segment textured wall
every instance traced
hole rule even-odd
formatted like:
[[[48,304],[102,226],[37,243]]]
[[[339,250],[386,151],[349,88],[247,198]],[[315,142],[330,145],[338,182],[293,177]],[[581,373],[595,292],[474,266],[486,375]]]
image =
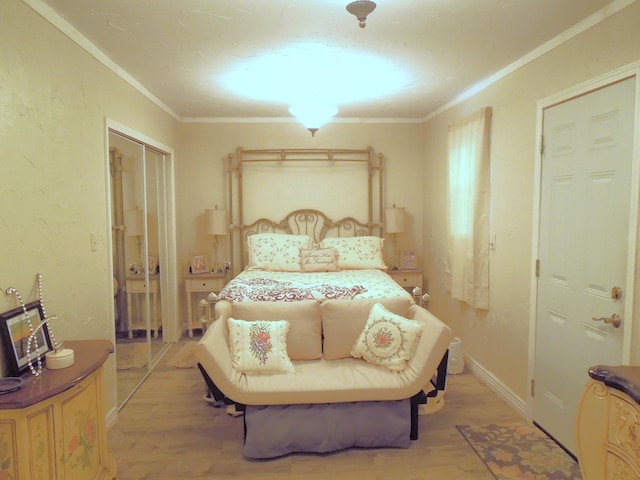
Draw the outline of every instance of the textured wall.
[[[172,145],[175,121],[99,63],[22,2],[10,0],[1,3],[0,26],[3,40],[0,44],[0,152],[0,288],[15,287],[29,300],[36,300],[34,282],[36,273],[43,273],[48,314],[57,314],[60,320],[54,327],[58,339],[113,338],[113,321],[109,315],[110,309],[107,240],[110,233],[107,221],[105,117],[109,117],[168,145]],[[107,366],[108,410],[115,406],[115,365],[110,361]],[[0,294],[0,312],[16,306],[13,298]],[[91,235],[96,239],[95,252],[91,247]]]
[[[431,295],[433,312],[449,324],[462,339],[464,350],[508,388],[524,401],[527,394],[530,306],[530,285],[532,242],[535,149],[539,146],[536,137],[536,110],[538,100],[640,59],[640,30],[636,27],[640,14],[640,3],[636,3],[529,64],[466,101],[431,120],[424,127],[425,148],[424,233],[426,258],[425,269]],[[491,257],[491,308],[489,312],[475,312],[450,298],[446,286],[447,230],[446,211],[440,207],[446,195],[447,134],[449,125],[483,106],[493,107],[491,175],[492,193],[491,229],[497,240],[497,247]]]

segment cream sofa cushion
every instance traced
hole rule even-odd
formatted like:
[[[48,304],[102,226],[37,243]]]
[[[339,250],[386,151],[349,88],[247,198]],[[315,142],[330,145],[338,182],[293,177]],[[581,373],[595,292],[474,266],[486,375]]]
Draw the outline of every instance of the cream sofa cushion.
[[[310,360],[322,358],[322,347],[321,314],[320,304],[315,299],[295,302],[243,302],[231,304],[230,316],[234,318],[253,321],[262,320],[274,321],[279,320],[286,320],[290,325],[287,340],[287,350],[289,357],[293,360]]]
[[[321,306],[322,314],[322,328],[324,337],[323,348],[323,357],[328,360],[347,358],[351,357],[351,351],[362,331],[368,319],[370,311],[374,304],[381,303],[386,309],[395,314],[406,317],[413,302],[409,297],[397,297],[383,300],[375,299],[331,300],[324,301]]]

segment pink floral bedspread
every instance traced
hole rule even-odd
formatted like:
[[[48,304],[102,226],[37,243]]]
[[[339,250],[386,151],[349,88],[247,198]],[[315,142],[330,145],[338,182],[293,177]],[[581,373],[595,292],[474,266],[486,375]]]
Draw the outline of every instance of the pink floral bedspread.
[[[276,272],[257,270],[244,271],[228,283],[218,296],[219,300],[225,300],[235,303],[245,301],[296,301],[312,299],[318,300],[333,299],[374,298],[386,298],[400,296],[411,296],[383,271],[371,269],[372,270],[344,270],[336,272]]]

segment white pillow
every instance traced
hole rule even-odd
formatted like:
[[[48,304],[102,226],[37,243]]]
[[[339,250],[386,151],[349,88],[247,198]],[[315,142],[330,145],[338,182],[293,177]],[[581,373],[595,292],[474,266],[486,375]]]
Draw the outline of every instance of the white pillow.
[[[338,251],[334,248],[319,248],[315,249],[300,249],[300,269],[304,272],[317,272],[338,271]]]
[[[340,269],[386,269],[382,253],[383,239],[379,237],[371,236],[364,236],[360,237],[332,238],[323,239],[320,245],[323,248],[335,248],[338,252],[338,265]]]
[[[407,361],[411,359],[423,330],[424,324],[403,317],[390,312],[384,308],[381,304],[377,303],[372,307],[366,324],[351,352],[352,356],[356,358],[362,358],[370,363],[388,368],[389,370],[400,371],[406,367]]]
[[[302,235],[295,235],[268,233],[255,234],[248,237],[249,262],[249,267],[273,271],[300,271],[300,249],[305,248],[311,248],[313,241],[310,236]]]
[[[231,318],[228,319],[231,355],[234,369],[240,373],[291,373],[295,371],[287,352],[286,340],[289,329],[289,323],[283,320],[273,321],[248,321]]]

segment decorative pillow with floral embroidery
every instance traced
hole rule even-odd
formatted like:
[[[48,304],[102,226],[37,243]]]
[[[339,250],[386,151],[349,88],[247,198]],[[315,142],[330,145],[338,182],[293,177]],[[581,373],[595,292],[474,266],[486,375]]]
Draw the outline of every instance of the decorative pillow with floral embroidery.
[[[338,251],[334,248],[317,248],[313,249],[300,249],[300,269],[304,272],[319,272],[338,271]]]
[[[394,371],[401,371],[406,367],[407,361],[411,359],[423,330],[423,324],[403,317],[390,312],[378,303],[372,307],[366,324],[351,352],[352,357],[362,358],[368,362],[385,367]]]
[[[231,354],[234,369],[241,373],[291,373],[295,371],[287,352],[286,340],[289,329],[289,322],[283,320],[271,321],[248,321],[230,318],[228,320]]]
[[[338,265],[340,269],[386,269],[382,253],[383,239],[379,237],[371,236],[364,236],[360,237],[330,238],[323,239],[320,245],[321,248],[335,248],[338,253]]]
[[[261,269],[271,271],[300,271],[300,250],[311,248],[313,241],[310,236],[302,235],[295,235],[269,233],[257,234],[248,236],[249,262],[250,268]]]

